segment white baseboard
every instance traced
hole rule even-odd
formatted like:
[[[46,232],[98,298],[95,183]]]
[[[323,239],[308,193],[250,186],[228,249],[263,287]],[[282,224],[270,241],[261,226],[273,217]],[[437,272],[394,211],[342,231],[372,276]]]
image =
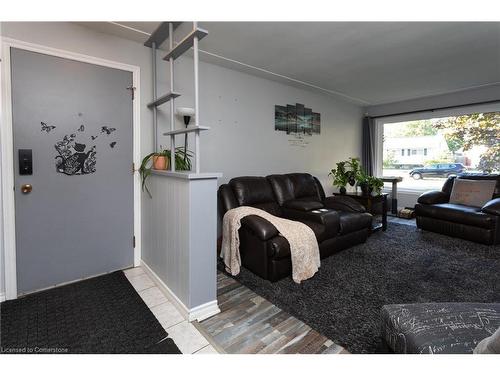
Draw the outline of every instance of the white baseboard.
[[[196,320],[200,322],[221,312],[218,306],[218,302],[219,301],[215,300],[210,302],[203,304],[191,309],[189,313],[191,319],[190,321]]]
[[[6,299],[5,293],[1,292],[3,293],[0,293],[0,302],[4,302]]]
[[[184,318],[190,322],[195,320],[200,321],[208,318],[220,312],[218,305],[217,300],[212,301],[189,309],[161,279],[142,259],[141,261],[141,265],[145,271],[169,300],[174,305]]]

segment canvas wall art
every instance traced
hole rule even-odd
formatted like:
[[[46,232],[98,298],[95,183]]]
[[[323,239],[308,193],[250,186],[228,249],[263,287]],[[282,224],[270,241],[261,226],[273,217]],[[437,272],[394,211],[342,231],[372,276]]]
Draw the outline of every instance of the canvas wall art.
[[[297,103],[294,105],[288,105],[284,106],[278,105],[275,106],[275,130],[286,132],[286,134],[300,134],[307,135],[320,134],[321,127],[320,122],[321,118],[319,113],[313,112],[311,108],[306,108],[303,104]]]

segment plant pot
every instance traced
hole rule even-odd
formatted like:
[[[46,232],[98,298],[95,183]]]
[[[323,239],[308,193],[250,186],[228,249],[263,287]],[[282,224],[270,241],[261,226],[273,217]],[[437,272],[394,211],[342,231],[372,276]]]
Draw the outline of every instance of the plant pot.
[[[343,185],[342,188],[341,186],[339,190],[340,194],[344,195],[345,193],[346,195],[346,189]]]
[[[363,196],[370,196],[373,190],[368,184],[363,183],[359,185]]]
[[[156,155],[154,156],[153,157],[153,169],[158,170],[167,170],[169,164],[169,160],[166,156],[160,155]]]

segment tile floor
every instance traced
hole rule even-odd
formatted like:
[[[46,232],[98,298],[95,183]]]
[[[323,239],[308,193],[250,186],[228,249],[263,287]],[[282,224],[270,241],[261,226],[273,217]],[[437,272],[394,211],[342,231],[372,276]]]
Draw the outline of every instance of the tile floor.
[[[125,275],[168,334],[174,341],[183,354],[219,354],[216,350],[197,329],[192,323],[186,321],[176,308],[150,278],[141,267],[136,267],[124,271]]]

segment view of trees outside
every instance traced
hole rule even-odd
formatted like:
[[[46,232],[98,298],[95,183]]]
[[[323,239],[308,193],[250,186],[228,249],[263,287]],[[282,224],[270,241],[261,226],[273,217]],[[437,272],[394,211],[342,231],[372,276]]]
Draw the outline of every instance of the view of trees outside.
[[[384,124],[383,169],[383,176],[400,176],[404,179],[398,186],[403,188],[420,189],[440,189],[447,176],[460,172],[475,173],[498,173],[500,169],[500,112],[478,113],[453,117],[428,119],[423,120]]]

